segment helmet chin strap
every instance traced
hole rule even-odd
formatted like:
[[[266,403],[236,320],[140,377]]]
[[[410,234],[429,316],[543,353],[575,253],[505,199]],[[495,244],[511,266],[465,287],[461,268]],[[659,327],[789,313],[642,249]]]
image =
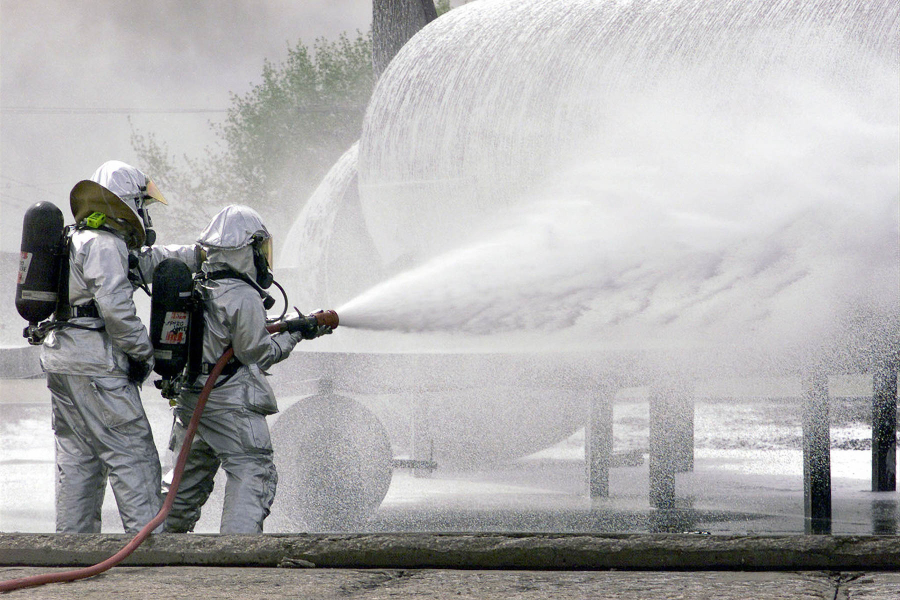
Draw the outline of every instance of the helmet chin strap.
[[[154,245],[156,240],[156,235],[149,212],[144,204],[144,200],[150,196],[142,195],[135,198],[135,202],[138,214],[143,224],[145,232],[145,245],[150,246]]]
[[[154,245],[156,238],[156,234],[153,228],[152,220],[145,204],[146,200],[153,200],[152,196],[147,195],[147,186],[142,186],[138,192],[121,198],[125,203],[126,199],[133,201],[137,214],[142,223],[145,234],[145,245],[150,246]]]

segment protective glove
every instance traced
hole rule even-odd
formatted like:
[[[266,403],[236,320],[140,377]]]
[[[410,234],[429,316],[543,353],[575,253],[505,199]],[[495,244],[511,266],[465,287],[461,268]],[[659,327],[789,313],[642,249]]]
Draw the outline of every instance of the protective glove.
[[[321,326],[313,326],[300,330],[291,332],[289,335],[293,338],[295,344],[300,342],[302,340],[311,340],[321,336],[331,334],[334,328],[324,325]]]
[[[318,319],[316,319],[316,315],[323,312],[325,312],[321,310],[317,310],[307,317],[312,319],[315,325],[315,330],[311,333],[311,337],[305,339],[312,339],[333,333],[333,327],[318,324]]]
[[[332,333],[333,328],[326,325],[319,325],[316,318],[312,315],[301,315],[287,321],[287,330],[296,341],[314,339],[318,337]]]
[[[127,376],[129,381],[134,383],[140,386],[147,379],[154,367],[154,360],[152,356],[150,358],[143,360],[138,359],[128,356],[128,371]]]

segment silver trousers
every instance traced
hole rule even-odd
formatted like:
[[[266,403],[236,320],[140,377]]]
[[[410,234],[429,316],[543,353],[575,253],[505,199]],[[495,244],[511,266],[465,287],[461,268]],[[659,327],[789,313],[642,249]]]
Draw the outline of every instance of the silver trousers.
[[[111,484],[124,529],[128,533],[136,533],[158,514],[162,504],[159,486],[161,471],[159,457],[136,385],[121,377],[96,377],[47,373],[47,382],[51,395],[53,428],[55,432],[57,477],[56,488],[56,531],[71,533],[96,533],[101,531],[101,512],[107,481]]]
[[[198,430],[194,438],[175,500],[165,523],[165,532],[187,532],[192,531],[214,486],[214,479],[220,465],[226,475],[225,493],[219,533],[262,533],[263,522],[268,515],[276,492],[277,478],[268,426],[264,415],[244,408],[219,409],[207,406],[200,421]],[[170,447],[177,455],[180,451],[192,413],[191,408],[180,406],[176,408]],[[171,471],[164,479],[163,492],[167,494],[173,477]]]

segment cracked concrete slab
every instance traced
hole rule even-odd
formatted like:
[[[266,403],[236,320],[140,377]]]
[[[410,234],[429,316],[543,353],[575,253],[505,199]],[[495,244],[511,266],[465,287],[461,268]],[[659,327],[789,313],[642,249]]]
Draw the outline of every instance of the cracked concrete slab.
[[[756,572],[722,571],[685,572],[681,571],[547,571],[452,570],[223,568],[219,567],[118,567],[90,579],[11,592],[8,597],[48,600],[125,597],[137,600],[184,598],[205,599],[275,600],[285,598],[348,599],[416,598],[468,600],[482,598],[532,600],[579,598],[614,598],[622,600],[646,600],[650,598],[669,598],[733,600],[766,600],[783,599],[828,600],[839,599],[895,600],[900,590],[900,573]],[[0,567],[0,578],[22,577],[48,571],[33,567]]]

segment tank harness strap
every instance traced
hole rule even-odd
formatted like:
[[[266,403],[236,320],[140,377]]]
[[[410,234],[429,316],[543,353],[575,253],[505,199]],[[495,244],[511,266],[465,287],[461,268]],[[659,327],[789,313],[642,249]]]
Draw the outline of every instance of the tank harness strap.
[[[246,282],[246,276],[241,274],[231,268],[227,268],[202,274],[199,278],[209,280],[217,280],[229,278],[241,280]],[[238,359],[233,357],[225,366],[215,387],[218,387],[227,381],[230,377],[234,375],[243,364]],[[215,365],[214,363],[203,362],[200,366],[199,375],[207,376]]]
[[[95,301],[91,300],[88,304],[73,306],[71,308],[73,317],[81,317],[100,318],[100,314]]]
[[[71,238],[77,227],[69,225],[65,231],[65,240],[61,247],[62,265],[58,287],[58,294],[59,300],[57,304],[54,320],[46,323],[46,330],[69,328],[81,329],[91,331],[101,331],[105,329],[105,323],[93,326],[71,323],[70,319],[74,317],[82,317],[101,318],[94,299],[85,305],[73,306],[69,303],[69,276],[70,272],[69,251],[71,243]]]
[[[233,357],[225,366],[222,371],[220,377],[230,377],[244,364]],[[215,363],[207,363],[205,362],[201,365],[200,374],[206,376],[210,373],[215,365]]]
[[[228,268],[210,272],[205,275],[205,279],[216,280],[230,278],[241,280],[243,281],[245,277],[244,275],[234,270],[234,269]]]

